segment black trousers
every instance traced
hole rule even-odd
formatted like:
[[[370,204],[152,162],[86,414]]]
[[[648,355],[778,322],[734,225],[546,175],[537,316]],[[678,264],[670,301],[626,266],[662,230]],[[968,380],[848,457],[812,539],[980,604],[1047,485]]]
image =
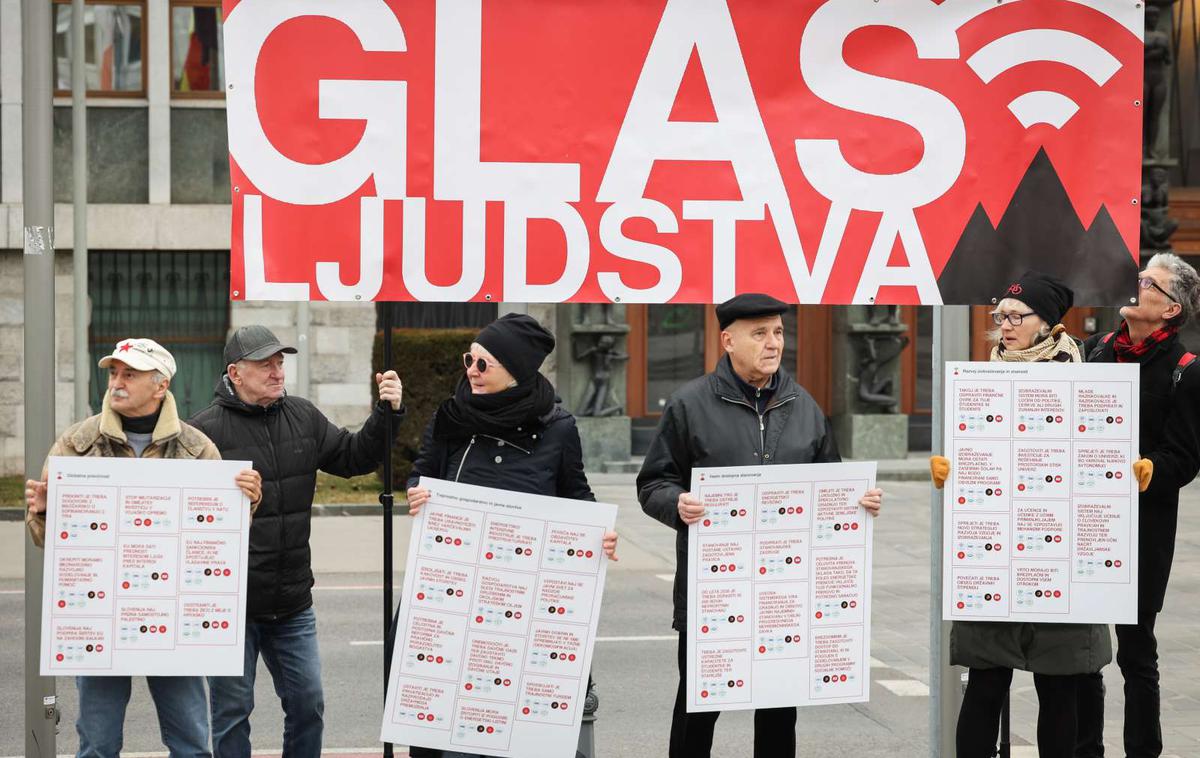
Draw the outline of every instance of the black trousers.
[[[669,748],[669,758],[710,758],[714,731],[719,712],[687,713],[686,685],[687,679],[687,636],[685,631],[680,633],[678,651],[679,684],[673,712]],[[794,707],[755,710],[753,758],[783,758],[794,757],[796,748],[795,729],[798,710]]]
[[[1013,674],[1012,669],[1002,668],[980,669],[970,668],[967,688],[959,715],[956,736],[956,758],[991,758],[996,755],[1000,716],[1005,693],[1009,690]],[[1034,673],[1034,681],[1039,701],[1037,729],[1037,744],[1040,758],[1071,758],[1075,749],[1077,737],[1077,693],[1079,684],[1086,675],[1047,675]]]
[[[1116,658],[1124,680],[1125,706],[1123,742],[1126,758],[1159,758],[1163,749],[1160,716],[1160,694],[1157,646],[1154,630],[1157,613],[1140,614],[1136,625],[1115,625],[1118,646]],[[1104,754],[1103,738],[1105,689],[1101,673],[1088,676],[1080,686],[1079,697],[1080,731],[1076,758],[1101,758]]]

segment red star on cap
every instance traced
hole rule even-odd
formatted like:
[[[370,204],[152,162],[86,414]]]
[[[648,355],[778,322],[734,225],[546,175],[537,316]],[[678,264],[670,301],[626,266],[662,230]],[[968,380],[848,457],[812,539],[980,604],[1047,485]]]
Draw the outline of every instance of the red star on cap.
[[[118,350],[121,352],[127,352],[132,348],[132,343],[126,342],[119,345]]]

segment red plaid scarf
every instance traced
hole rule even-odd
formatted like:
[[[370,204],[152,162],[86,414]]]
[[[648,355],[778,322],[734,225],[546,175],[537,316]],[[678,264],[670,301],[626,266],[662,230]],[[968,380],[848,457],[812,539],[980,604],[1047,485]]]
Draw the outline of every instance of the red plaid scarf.
[[[1165,326],[1155,331],[1139,343],[1134,344],[1130,336],[1128,324],[1123,322],[1115,335],[1113,342],[1115,353],[1118,363],[1137,362],[1152,351],[1155,347],[1174,337],[1178,332],[1178,326]]]

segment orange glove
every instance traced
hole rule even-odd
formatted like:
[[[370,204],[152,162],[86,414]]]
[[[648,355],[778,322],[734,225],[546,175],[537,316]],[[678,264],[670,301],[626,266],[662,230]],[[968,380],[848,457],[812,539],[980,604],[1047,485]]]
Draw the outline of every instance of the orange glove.
[[[948,458],[941,456],[935,455],[930,457],[930,471],[932,481],[936,489],[941,490],[950,472],[950,462]]]
[[[1152,479],[1154,467],[1152,461],[1146,458],[1140,458],[1132,464],[1133,473],[1138,482],[1139,488],[1139,492],[1145,492],[1150,484]]]

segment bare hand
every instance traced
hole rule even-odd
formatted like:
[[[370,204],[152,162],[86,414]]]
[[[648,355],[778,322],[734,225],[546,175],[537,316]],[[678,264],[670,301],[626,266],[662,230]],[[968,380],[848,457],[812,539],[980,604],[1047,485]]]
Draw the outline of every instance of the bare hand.
[[[46,512],[47,508],[46,502],[47,484],[45,481],[27,480],[25,486],[25,498],[29,511],[35,514],[41,514]]]
[[[430,493],[428,489],[418,486],[407,489],[407,501],[409,509],[409,515],[416,517],[423,506],[430,498]]]
[[[377,385],[379,398],[389,403],[393,411],[399,411],[402,403],[402,384],[397,374],[393,369],[383,373],[376,373],[375,378]]]
[[[883,500],[883,493],[882,489],[876,488],[867,491],[864,496],[860,499],[859,504],[862,507],[873,517],[877,517],[881,509]]]
[[[240,490],[246,495],[249,500],[251,505],[256,505],[261,501],[262,495],[262,478],[260,473],[253,469],[242,469],[235,477],[235,483]]]
[[[615,553],[618,540],[618,534],[614,531],[607,531],[603,537],[603,549],[608,559],[615,562],[619,560]]]
[[[686,492],[679,495],[677,506],[680,519],[685,525],[690,525],[699,521],[705,514],[706,510],[699,500],[691,495],[691,493]]]

